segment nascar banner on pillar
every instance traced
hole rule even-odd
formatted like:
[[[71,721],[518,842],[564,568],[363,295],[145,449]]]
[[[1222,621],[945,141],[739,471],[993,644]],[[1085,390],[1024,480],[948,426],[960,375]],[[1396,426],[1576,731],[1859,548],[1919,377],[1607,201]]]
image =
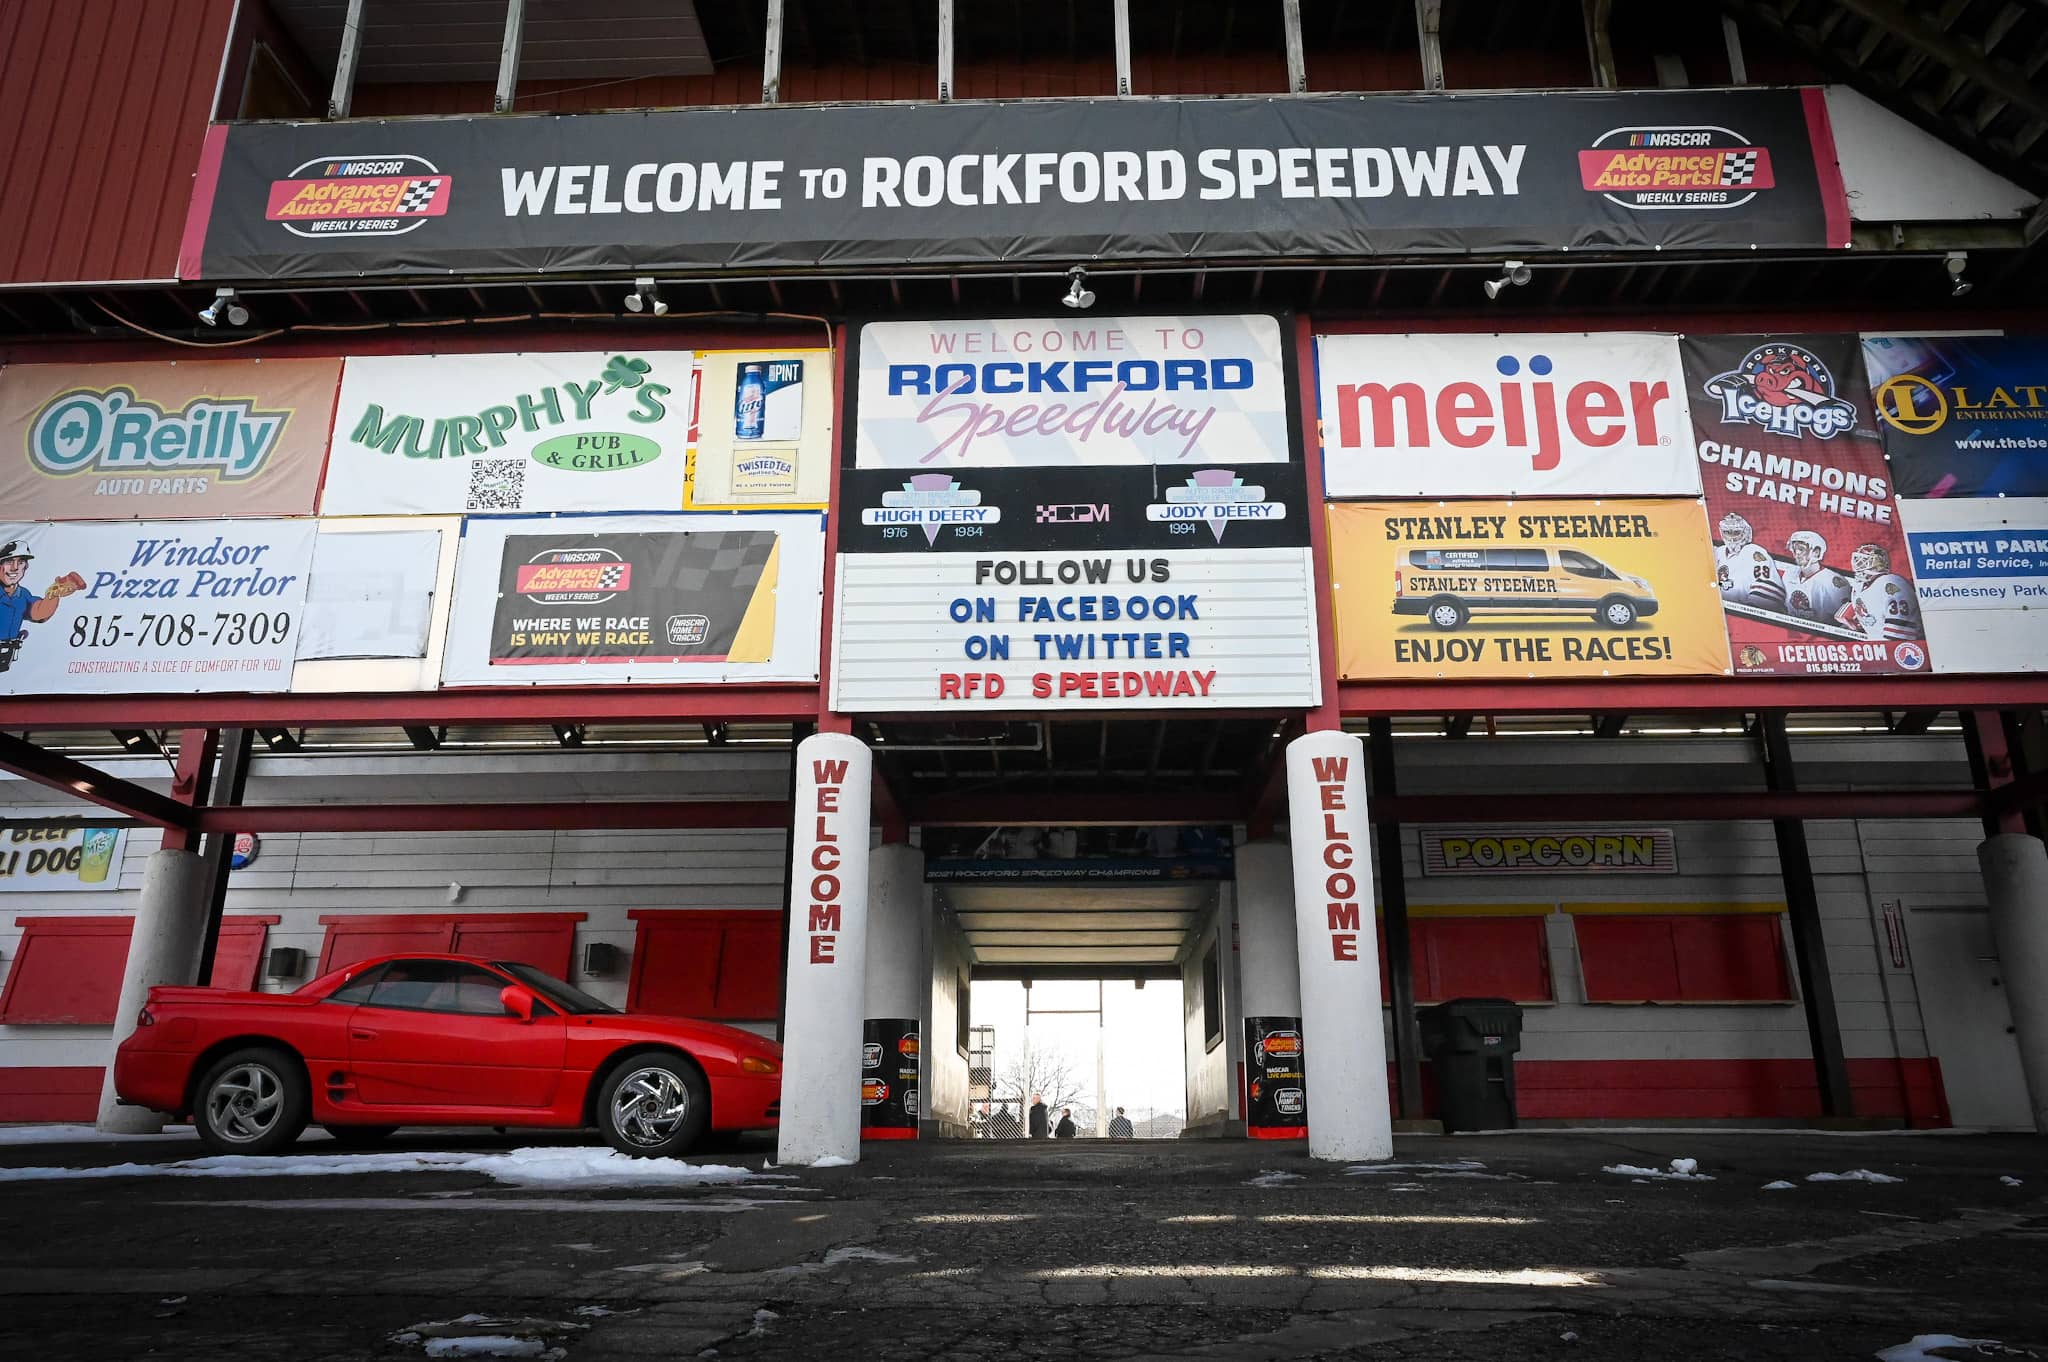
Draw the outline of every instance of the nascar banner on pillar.
[[[1646,499],[1617,501],[1350,503],[1328,506],[1339,675],[1345,679],[1475,678],[1490,679],[1726,674],[1730,666],[1703,509],[1697,500]]]
[[[329,359],[192,360],[102,364],[24,364],[0,368],[0,502],[17,515],[43,520],[157,519],[311,515],[319,482],[342,361]]]
[[[1697,495],[1701,480],[1690,450],[1686,394],[1675,335],[1615,333],[1332,335],[1317,338],[1326,490],[1331,498],[1390,496],[1608,496]]]
[[[542,118],[382,119],[357,123],[237,124],[209,129],[180,256],[179,277],[213,280],[638,271],[1082,262],[1603,250],[1817,248],[1848,245],[1848,214],[1819,89],[1464,94],[886,104],[598,113]]]
[[[1736,673],[1756,675],[1864,674],[1926,671],[1929,654],[1887,466],[1868,405],[1857,339],[1846,335],[1688,336],[1682,344],[1706,504],[1716,540],[1716,572]]]
[[[0,525],[0,694],[163,692],[270,692],[288,689],[300,633],[317,522],[304,519],[186,522],[115,522]]]
[[[325,515],[367,515],[680,510],[684,502],[693,359],[690,351],[651,350],[628,352],[509,353],[351,358],[344,367],[321,513]]]
[[[442,671],[447,685],[589,684],[816,680],[824,547],[820,515],[796,514],[516,517],[474,518],[465,523]]]

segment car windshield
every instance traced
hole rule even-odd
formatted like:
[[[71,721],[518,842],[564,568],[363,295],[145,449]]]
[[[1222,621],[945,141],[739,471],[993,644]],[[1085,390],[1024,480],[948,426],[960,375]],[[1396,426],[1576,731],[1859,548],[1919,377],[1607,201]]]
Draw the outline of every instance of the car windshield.
[[[494,961],[493,966],[514,976],[541,997],[567,1014],[586,1014],[615,1013],[619,1010],[526,963]]]

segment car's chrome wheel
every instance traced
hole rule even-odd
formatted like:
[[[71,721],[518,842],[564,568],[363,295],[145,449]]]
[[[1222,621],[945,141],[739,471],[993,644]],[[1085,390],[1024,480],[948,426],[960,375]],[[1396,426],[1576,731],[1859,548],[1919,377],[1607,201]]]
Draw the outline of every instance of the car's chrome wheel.
[[[690,1096],[679,1075],[665,1067],[647,1067],[631,1070],[614,1089],[611,1105],[612,1125],[629,1143],[652,1149],[667,1144],[688,1121],[691,1103]]]
[[[309,1100],[306,1078],[293,1056],[266,1045],[226,1054],[209,1069],[195,1090],[193,1109],[194,1125],[203,1143],[216,1153],[272,1154],[295,1141],[307,1123]]]
[[[206,1096],[208,1116],[221,1139],[233,1144],[251,1144],[261,1141],[275,1130],[284,1113],[284,1085],[278,1074],[266,1065],[244,1062],[215,1080]]]

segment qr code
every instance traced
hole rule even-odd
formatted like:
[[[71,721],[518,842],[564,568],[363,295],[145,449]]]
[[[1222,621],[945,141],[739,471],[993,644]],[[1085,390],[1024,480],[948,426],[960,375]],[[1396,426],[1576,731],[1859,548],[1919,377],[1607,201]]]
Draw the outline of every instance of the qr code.
[[[518,459],[477,459],[471,465],[466,509],[472,511],[512,511],[522,509],[525,462]]]

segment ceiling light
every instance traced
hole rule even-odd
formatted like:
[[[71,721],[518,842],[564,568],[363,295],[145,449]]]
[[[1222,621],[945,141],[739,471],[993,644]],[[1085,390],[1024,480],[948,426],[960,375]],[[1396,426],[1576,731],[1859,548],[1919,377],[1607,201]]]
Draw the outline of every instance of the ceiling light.
[[[280,728],[258,728],[258,734],[263,740],[268,750],[274,753],[299,751],[302,747],[302,741],[288,729]]]
[[[559,744],[564,747],[578,747],[584,744],[586,731],[583,725],[557,723],[550,725]]]
[[[114,730],[113,735],[127,753],[139,755],[148,755],[161,753],[163,749],[158,741],[148,732],[139,730]]]
[[[219,288],[211,303],[197,313],[198,320],[210,327],[217,326],[224,315],[229,326],[239,327],[248,324],[250,317],[248,309],[238,301],[235,290],[228,288]]]
[[[627,310],[636,313],[650,311],[655,317],[666,316],[670,307],[658,297],[658,285],[652,277],[642,277],[635,280],[634,291],[625,297],[624,304]]]
[[[1952,297],[1962,297],[1971,292],[1974,286],[1964,275],[1968,262],[1967,252],[1955,251],[1946,254],[1944,258],[1944,267],[1951,280],[1950,288]]]
[[[1483,285],[1484,292],[1489,299],[1497,299],[1502,291],[1510,286],[1522,286],[1528,284],[1532,277],[1532,271],[1523,261],[1509,260],[1503,263],[1501,276],[1485,281]]]
[[[1082,266],[1075,266],[1069,270],[1067,276],[1069,283],[1068,289],[1062,301],[1069,309],[1084,310],[1092,307],[1096,300],[1096,294],[1086,286],[1087,271]]]

